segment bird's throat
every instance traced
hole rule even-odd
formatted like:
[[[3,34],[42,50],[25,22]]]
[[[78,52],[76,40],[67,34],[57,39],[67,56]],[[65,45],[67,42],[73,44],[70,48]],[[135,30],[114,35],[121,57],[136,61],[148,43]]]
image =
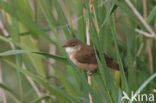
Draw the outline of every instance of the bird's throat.
[[[74,49],[70,47],[68,47],[65,49],[69,56],[70,55],[74,53]]]

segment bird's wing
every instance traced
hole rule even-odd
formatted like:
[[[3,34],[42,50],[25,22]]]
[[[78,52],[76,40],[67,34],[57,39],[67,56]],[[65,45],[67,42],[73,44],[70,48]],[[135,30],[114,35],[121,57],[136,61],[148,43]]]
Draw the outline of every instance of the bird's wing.
[[[82,63],[86,63],[90,64],[90,63],[94,64],[98,64],[97,63],[95,52],[93,48],[87,45],[88,46],[84,46],[80,49],[82,50],[80,50],[76,53],[75,57],[78,61]],[[104,54],[104,55],[106,62],[106,63],[113,62],[113,58],[109,57],[108,55]],[[99,52],[96,50],[97,55],[99,56]]]
[[[78,61],[82,63],[93,64],[97,64],[96,56],[93,48],[89,46],[85,46],[81,48],[81,50],[76,53],[75,57]]]
[[[81,63],[93,64],[97,64],[97,62],[95,52],[93,48],[89,46],[84,46],[81,50],[76,53],[78,55],[75,55],[75,58]],[[118,70],[119,70],[119,64],[118,63],[114,61],[114,59],[105,54],[104,55],[104,56],[107,66],[113,69]],[[96,50],[97,55],[99,56],[99,52]],[[128,70],[126,69],[128,68],[124,67],[125,72]]]
[[[113,62],[114,60],[114,59],[105,54],[104,53],[104,57],[107,63],[108,62]]]

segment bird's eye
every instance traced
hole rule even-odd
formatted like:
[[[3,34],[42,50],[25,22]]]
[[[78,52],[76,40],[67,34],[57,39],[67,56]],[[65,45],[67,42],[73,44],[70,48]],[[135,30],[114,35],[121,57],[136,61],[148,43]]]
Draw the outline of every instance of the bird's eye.
[[[72,46],[75,46],[75,43],[73,43]]]

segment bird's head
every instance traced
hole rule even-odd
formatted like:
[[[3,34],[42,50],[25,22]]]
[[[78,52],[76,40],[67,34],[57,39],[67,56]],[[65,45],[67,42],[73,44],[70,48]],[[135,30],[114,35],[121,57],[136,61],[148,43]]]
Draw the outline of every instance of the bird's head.
[[[72,54],[78,51],[79,50],[80,50],[82,44],[81,41],[78,40],[74,38],[70,38],[63,47],[64,47],[66,51],[68,54]]]

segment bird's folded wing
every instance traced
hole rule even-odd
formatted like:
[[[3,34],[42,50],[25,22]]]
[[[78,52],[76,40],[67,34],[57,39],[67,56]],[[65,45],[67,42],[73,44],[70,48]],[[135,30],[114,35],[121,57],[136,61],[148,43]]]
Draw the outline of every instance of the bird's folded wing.
[[[93,48],[89,46],[84,46],[86,47],[81,48],[81,50],[76,53],[75,57],[78,61],[82,63],[93,64],[97,64],[96,56],[95,52]],[[115,61],[113,59],[113,58],[110,57],[105,54],[104,55],[106,62],[107,63]],[[97,50],[96,52],[99,57],[99,53]]]
[[[114,59],[105,54],[104,55],[106,63],[109,62],[113,62],[114,60]]]
[[[75,53],[78,55],[75,55],[75,57],[80,63],[93,64],[97,64],[96,56],[95,52],[93,48],[89,46],[88,46],[84,48],[82,48],[79,52]],[[104,55],[104,56],[107,66],[113,69],[118,70],[119,70],[119,64],[114,61],[114,59],[105,54]],[[127,69],[128,68],[124,67],[124,71],[127,71]],[[99,57],[99,52],[98,51],[96,52]]]
[[[84,47],[79,51],[76,53],[75,57],[80,63],[93,64],[97,64],[96,56],[93,48],[89,46],[85,46],[87,47]]]

